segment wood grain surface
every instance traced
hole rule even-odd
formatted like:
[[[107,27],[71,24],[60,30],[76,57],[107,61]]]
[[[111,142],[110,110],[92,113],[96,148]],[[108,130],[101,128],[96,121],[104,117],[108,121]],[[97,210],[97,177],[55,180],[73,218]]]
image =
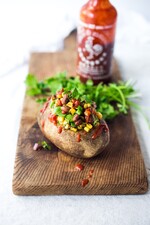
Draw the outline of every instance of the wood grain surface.
[[[108,124],[110,128],[111,140],[109,145],[106,150],[96,157],[91,159],[80,159],[72,157],[64,153],[51,144],[53,150],[49,151],[44,150],[38,151],[33,151],[33,145],[40,140],[46,140],[42,134],[38,126],[36,117],[39,109],[38,105],[33,98],[26,96],[25,95],[18,139],[13,179],[13,193],[17,195],[52,195],[56,194],[60,195],[67,194],[84,195],[109,194],[138,194],[145,193],[148,188],[147,178],[144,164],[138,140],[130,113],[126,116],[123,115],[118,117]],[[74,33],[65,40],[65,50],[57,53],[33,53],[31,56],[29,72],[36,75],[38,79],[42,79],[47,76],[51,76],[57,72],[66,71],[71,75],[75,75],[76,53],[76,46],[75,35]],[[116,62],[113,60],[113,79],[115,80],[120,79],[120,73]],[[83,188],[81,184],[82,180],[87,177],[91,169],[94,169],[93,175],[88,184]],[[84,171],[76,171],[75,166],[79,163],[84,165]]]

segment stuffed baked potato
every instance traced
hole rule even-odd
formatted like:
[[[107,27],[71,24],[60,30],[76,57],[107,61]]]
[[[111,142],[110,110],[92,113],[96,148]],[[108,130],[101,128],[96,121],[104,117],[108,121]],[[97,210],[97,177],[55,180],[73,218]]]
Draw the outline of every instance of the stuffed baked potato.
[[[106,123],[103,119],[101,113],[96,111],[96,107],[95,103],[87,103],[85,100],[73,98],[72,93],[70,92],[66,92],[62,89],[56,93],[56,95],[51,96],[40,111],[38,117],[38,123],[43,134],[53,143],[60,149],[65,152],[73,156],[81,158],[89,158],[93,157],[97,155],[104,150],[104,148],[108,145],[110,138],[109,129]]]

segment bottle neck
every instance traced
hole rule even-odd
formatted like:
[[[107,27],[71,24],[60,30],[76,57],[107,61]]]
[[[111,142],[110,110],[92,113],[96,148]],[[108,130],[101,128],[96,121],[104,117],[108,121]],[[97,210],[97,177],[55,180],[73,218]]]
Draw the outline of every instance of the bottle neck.
[[[89,2],[88,3],[91,9],[102,9],[110,7],[111,5],[109,1],[110,0],[89,0]]]

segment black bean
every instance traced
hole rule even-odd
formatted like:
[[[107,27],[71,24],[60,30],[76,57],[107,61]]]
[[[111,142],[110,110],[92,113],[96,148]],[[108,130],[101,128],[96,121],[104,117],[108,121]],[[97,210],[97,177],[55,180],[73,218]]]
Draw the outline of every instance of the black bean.
[[[79,119],[79,115],[77,113],[73,118],[73,120],[74,122],[78,120]]]
[[[65,94],[61,100],[62,104],[64,104],[68,103],[69,99],[67,94]]]
[[[67,106],[62,106],[61,109],[62,113],[65,114],[71,109]]]
[[[75,124],[77,126],[81,125],[82,124],[82,120],[80,119],[76,121]]]

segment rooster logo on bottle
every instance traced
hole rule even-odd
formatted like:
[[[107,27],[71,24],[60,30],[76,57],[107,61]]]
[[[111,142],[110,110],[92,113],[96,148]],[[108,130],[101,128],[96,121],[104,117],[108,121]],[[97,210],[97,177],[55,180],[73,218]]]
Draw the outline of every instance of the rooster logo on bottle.
[[[87,57],[87,59],[91,60],[100,55],[103,50],[103,47],[99,44],[94,44],[93,42],[94,38],[92,37],[88,37],[85,43],[85,48],[83,48],[83,51],[87,51],[89,54]]]
[[[85,41],[83,47],[84,48],[78,48],[79,55],[82,61],[83,62],[88,65],[92,66],[96,65],[100,65],[102,62],[105,64],[105,62],[103,62],[105,59],[105,58],[107,54],[108,53],[104,52],[104,49],[102,45],[98,43],[98,42],[95,37],[90,36],[88,37],[83,41]]]

